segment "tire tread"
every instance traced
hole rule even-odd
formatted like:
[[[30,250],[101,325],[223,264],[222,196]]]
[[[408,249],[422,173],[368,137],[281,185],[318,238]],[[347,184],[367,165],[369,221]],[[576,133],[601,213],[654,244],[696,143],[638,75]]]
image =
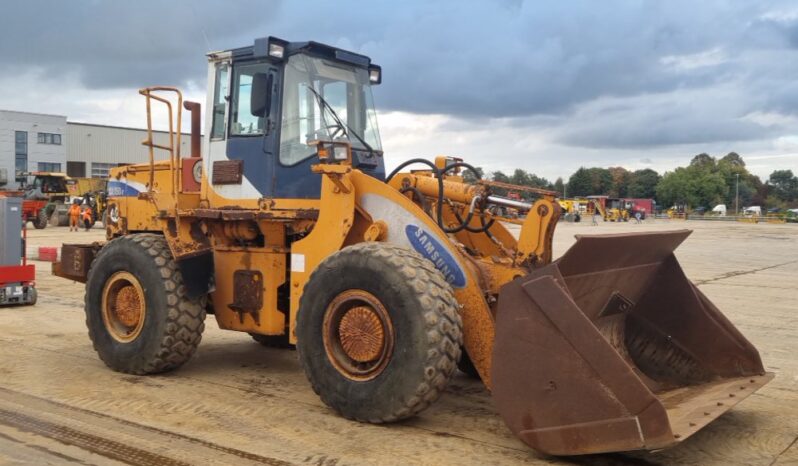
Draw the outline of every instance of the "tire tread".
[[[419,296],[419,301],[423,303],[421,316],[431,345],[427,352],[424,379],[420,380],[414,394],[407,399],[402,406],[391,413],[369,418],[352,417],[341,411],[343,416],[353,420],[377,424],[397,421],[414,416],[427,408],[438,399],[456,370],[460,355],[462,343],[462,322],[458,311],[460,307],[442,273],[436,269],[432,263],[414,251],[401,246],[378,242],[363,242],[345,248],[327,258],[314,270],[309,278],[308,283],[312,281],[314,276],[330,268],[335,269],[336,263],[343,259],[368,261],[373,257],[379,258],[399,272],[404,279]],[[335,408],[334,404],[315,380],[309,375],[312,388],[328,406]],[[310,373],[308,366],[303,368],[306,374]]]
[[[134,367],[119,368],[113,366],[112,362],[106,359],[98,347],[97,343],[89,332],[95,350],[106,365],[122,372],[139,375],[160,373],[175,369],[183,364],[193,356],[201,340],[205,317],[205,297],[195,301],[188,297],[181,272],[173,259],[166,240],[160,235],[149,233],[136,233],[113,239],[102,248],[93,264],[97,263],[109,246],[118,242],[128,242],[142,249],[149,255],[164,281],[164,290],[167,296],[165,313],[167,321],[165,331],[161,337],[160,346],[154,357]],[[84,298],[86,315],[90,312],[88,308],[88,293]],[[95,270],[92,265],[88,274],[88,281],[91,281]]]

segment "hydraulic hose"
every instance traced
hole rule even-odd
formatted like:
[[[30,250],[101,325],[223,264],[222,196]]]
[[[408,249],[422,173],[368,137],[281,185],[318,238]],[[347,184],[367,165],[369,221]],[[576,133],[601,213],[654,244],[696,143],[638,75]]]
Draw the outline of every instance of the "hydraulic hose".
[[[410,165],[417,163],[425,164],[430,167],[435,177],[438,181],[438,201],[436,204],[436,220],[439,226],[446,231],[443,222],[442,207],[444,190],[443,179],[439,169],[431,162],[425,159],[415,158],[404,162],[394,169],[386,178],[386,183],[390,182],[390,180],[404,168]]]
[[[494,223],[496,219],[492,219],[486,224],[484,220],[484,216],[480,215],[480,219],[482,226],[481,228],[475,228],[470,226],[470,223],[473,216],[473,210],[472,208],[464,221],[457,212],[454,212],[455,216],[460,224],[454,232],[464,230],[474,233],[480,233],[484,232],[490,236],[489,229]],[[476,180],[480,180],[481,177],[476,169],[471,165],[462,161],[458,161],[446,167],[440,174],[443,175],[456,168],[463,168],[471,172]]]
[[[496,219],[492,219],[486,224],[483,216],[479,215],[482,224],[482,228],[476,228],[469,226],[474,214],[474,207],[473,203],[466,218],[462,219],[456,211],[453,212],[458,221],[459,225],[455,227],[451,228],[446,227],[443,221],[443,215],[444,189],[443,178],[445,174],[454,169],[459,168],[463,168],[471,172],[478,181],[481,178],[477,170],[470,164],[460,161],[454,163],[441,170],[436,167],[433,163],[425,159],[416,158],[405,161],[395,168],[386,178],[386,183],[390,182],[392,178],[407,166],[418,163],[426,165],[431,168],[433,175],[438,181],[438,191],[436,207],[436,220],[440,228],[447,233],[456,233],[465,229],[466,230],[473,233],[485,233],[491,236],[488,230],[494,223]],[[407,189],[403,188],[400,192],[407,192]]]

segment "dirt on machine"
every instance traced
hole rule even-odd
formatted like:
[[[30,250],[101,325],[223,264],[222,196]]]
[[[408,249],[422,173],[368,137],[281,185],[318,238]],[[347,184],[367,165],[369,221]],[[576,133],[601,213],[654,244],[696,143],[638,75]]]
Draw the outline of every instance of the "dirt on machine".
[[[177,88],[155,87],[141,89],[147,110],[149,162],[111,170],[105,243],[64,245],[53,273],[86,284],[85,312],[89,335],[100,358],[115,371],[143,375],[175,370],[190,359],[200,343],[206,314],[212,314],[220,328],[249,333],[259,344],[295,348],[311,387],[329,407],[350,420],[386,424],[415,416],[435,402],[459,366],[484,382],[509,428],[527,445],[547,454],[568,455],[671,447],[684,440],[771,380],[755,348],[685,275],[673,251],[690,235],[689,231],[583,236],[560,258],[552,261],[552,237],[562,210],[553,191],[506,185],[500,189],[524,192],[528,200],[504,198],[467,163],[457,158],[413,159],[386,173],[371,89],[382,81],[382,70],[368,57],[314,42],[290,42],[271,37],[256,40],[252,46],[208,54],[209,78],[204,139],[200,135],[200,104],[185,101]],[[152,113],[161,110],[169,124],[169,143],[155,144],[152,138]],[[180,154],[183,110],[191,114],[191,153]],[[517,240],[505,226],[521,225]]]

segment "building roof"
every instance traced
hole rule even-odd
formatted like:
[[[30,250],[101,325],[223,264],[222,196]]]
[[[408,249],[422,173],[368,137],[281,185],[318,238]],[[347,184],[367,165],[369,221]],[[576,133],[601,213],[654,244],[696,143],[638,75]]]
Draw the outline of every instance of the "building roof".
[[[140,128],[99,124],[80,122],[71,121],[67,121],[68,126],[69,125],[95,127],[113,129],[127,130],[138,131],[142,131],[146,132],[148,130],[145,128]],[[154,133],[168,134],[168,131],[158,130],[153,130],[153,134]],[[190,133],[185,132],[181,132],[182,135],[190,135]]]
[[[14,113],[30,115],[39,116],[53,117],[60,118],[68,118],[64,115],[52,114],[32,112],[27,111],[15,110],[4,109],[0,109],[0,113]]]

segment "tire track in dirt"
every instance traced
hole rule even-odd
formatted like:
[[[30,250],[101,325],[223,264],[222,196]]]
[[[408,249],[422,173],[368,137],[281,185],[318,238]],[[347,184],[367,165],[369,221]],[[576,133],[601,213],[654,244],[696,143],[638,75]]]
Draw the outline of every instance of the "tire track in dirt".
[[[220,463],[251,464],[263,464],[275,466],[287,466],[293,463],[223,446],[192,437],[140,424],[108,415],[0,387],[0,423],[20,430],[49,438],[115,460],[134,465],[148,465],[179,466],[202,463],[208,464],[211,452]],[[147,449],[131,446],[133,439],[137,445],[146,445]]]
[[[793,260],[773,265],[757,268],[747,270],[735,271],[728,272],[716,277],[710,279],[702,280],[697,280],[693,282],[697,285],[701,285],[743,275],[753,274],[762,271],[796,263],[798,263],[798,260]]]

